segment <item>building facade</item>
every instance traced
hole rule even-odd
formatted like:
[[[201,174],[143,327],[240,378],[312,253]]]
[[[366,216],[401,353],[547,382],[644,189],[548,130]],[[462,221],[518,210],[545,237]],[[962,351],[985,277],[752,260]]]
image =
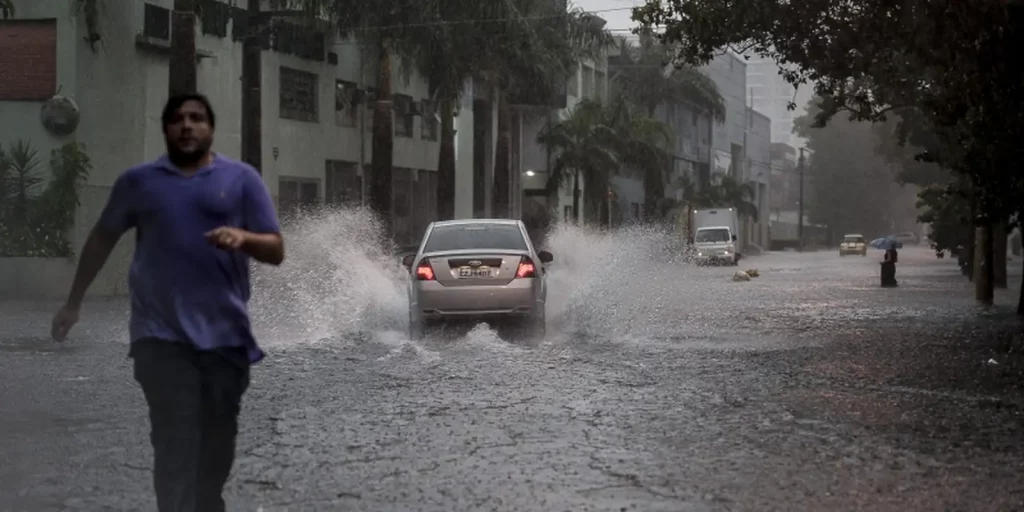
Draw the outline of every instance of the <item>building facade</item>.
[[[726,105],[725,121],[714,125],[712,131],[713,162],[711,170],[712,174],[727,174],[741,182],[747,181],[748,171],[744,162],[744,142],[748,127],[748,92],[746,84],[746,65],[742,58],[732,52],[726,52],[718,55],[701,69],[716,83]]]
[[[548,126],[566,119],[574,107],[584,99],[605,102],[608,98],[608,61],[606,55],[601,58],[584,60],[574,69],[567,81],[565,107],[551,111],[525,110],[520,112],[518,132],[520,158],[514,174],[521,180],[517,188],[522,190],[518,212],[523,219],[547,216],[556,205],[551,205],[546,190],[550,167],[554,156],[549,148],[537,142],[537,138]],[[580,208],[573,212],[574,187],[570,184],[563,184],[559,189],[556,217],[559,221],[582,223],[584,219],[583,199],[587,193],[587,185],[581,177],[579,181]]]
[[[771,189],[771,136],[772,120],[767,116],[749,106],[750,126],[747,137],[747,156],[749,169],[747,182],[755,192],[752,200],[758,211],[757,219],[750,223],[750,230],[747,234],[747,241],[765,249],[770,246],[769,234],[768,207],[770,203]]]
[[[69,0],[41,0],[18,3],[17,18],[0,22],[0,38],[5,46],[0,62],[13,72],[0,73],[0,147],[24,139],[36,148],[44,163],[50,150],[71,141],[83,143],[94,167],[80,195],[81,206],[69,241],[77,252],[98,216],[114,181],[125,168],[158,157],[165,151],[160,116],[167,94],[172,0],[106,0],[98,29],[99,39],[89,37],[85,21]],[[371,161],[375,54],[357,41],[282,26],[277,29],[262,56],[262,175],[284,218],[299,207],[316,204],[363,204]],[[439,118],[429,101],[427,85],[416,76],[403,73],[396,61],[392,76],[394,107],[393,204],[394,229],[400,245],[417,239],[436,212]],[[234,158],[241,155],[241,38],[245,13],[232,2],[217,2],[196,24],[198,90],[209,97],[217,113],[216,150]],[[460,106],[456,120],[456,217],[470,217],[476,213],[474,206],[491,192],[496,115],[487,115],[482,127],[476,100],[488,98],[488,91],[472,88]],[[0,273],[0,295],[23,297],[51,297],[65,294],[74,268],[73,259],[5,258]],[[57,94],[73,101],[79,108],[79,122],[72,134],[53,135],[40,122],[40,109]],[[126,236],[90,292],[105,295],[125,293],[127,261],[134,241]],[[520,165],[520,146],[513,145],[513,165]],[[517,210],[520,194],[510,194]]]
[[[812,95],[812,89],[810,85],[803,86],[798,89],[784,79],[781,74],[782,69],[773,60],[754,56],[747,61],[747,86],[751,89],[752,106],[772,119],[772,142],[784,143],[792,147],[803,147],[804,140],[793,132],[794,120],[806,113],[806,107]],[[795,109],[789,110],[790,101],[794,103]]]

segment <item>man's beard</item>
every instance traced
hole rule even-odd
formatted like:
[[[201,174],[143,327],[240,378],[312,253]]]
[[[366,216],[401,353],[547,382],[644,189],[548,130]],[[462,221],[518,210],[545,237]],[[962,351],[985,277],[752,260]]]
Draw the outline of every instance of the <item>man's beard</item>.
[[[177,166],[181,167],[194,165],[200,162],[206,155],[209,151],[211,146],[210,142],[200,143],[196,150],[188,151],[184,151],[170,144],[167,145],[168,159]]]

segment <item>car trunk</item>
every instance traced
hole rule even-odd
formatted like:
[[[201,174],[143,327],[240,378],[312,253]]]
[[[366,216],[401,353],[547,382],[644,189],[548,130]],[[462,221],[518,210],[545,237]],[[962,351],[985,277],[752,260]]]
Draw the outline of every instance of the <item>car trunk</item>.
[[[427,257],[434,271],[437,282],[445,286],[501,286],[506,285],[514,279],[520,262],[523,257],[522,253],[506,253],[490,251],[478,253],[466,253],[431,256]]]

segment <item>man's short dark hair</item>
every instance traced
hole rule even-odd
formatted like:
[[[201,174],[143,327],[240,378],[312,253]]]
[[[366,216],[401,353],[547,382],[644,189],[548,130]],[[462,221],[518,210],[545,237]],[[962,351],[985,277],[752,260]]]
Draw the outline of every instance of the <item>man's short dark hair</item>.
[[[161,116],[162,128],[165,132],[167,127],[171,122],[177,110],[181,108],[183,104],[189,101],[196,101],[203,105],[206,110],[209,123],[211,127],[215,127],[216,123],[215,119],[215,115],[210,102],[206,96],[198,93],[190,93],[171,96],[166,103]]]

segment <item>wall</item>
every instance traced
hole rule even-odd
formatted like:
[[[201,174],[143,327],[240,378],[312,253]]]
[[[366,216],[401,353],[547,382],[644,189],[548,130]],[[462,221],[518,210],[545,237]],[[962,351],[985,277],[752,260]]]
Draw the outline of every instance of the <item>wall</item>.
[[[769,244],[768,238],[769,234],[767,216],[767,210],[770,202],[771,162],[771,132],[772,122],[769,117],[751,108],[749,109],[751,123],[747,138],[747,145],[749,168],[749,182],[755,189],[754,203],[758,209],[758,220],[752,224],[752,232],[749,240],[763,248],[767,248]]]
[[[714,81],[723,97],[726,105],[726,120],[722,123],[715,123],[712,132],[712,141],[716,160],[712,168],[714,172],[722,173],[730,171],[734,159],[733,144],[743,145],[746,126],[748,95],[746,83],[746,63],[731,51],[717,56],[701,69]],[[746,177],[741,168],[740,176],[741,180]]]

